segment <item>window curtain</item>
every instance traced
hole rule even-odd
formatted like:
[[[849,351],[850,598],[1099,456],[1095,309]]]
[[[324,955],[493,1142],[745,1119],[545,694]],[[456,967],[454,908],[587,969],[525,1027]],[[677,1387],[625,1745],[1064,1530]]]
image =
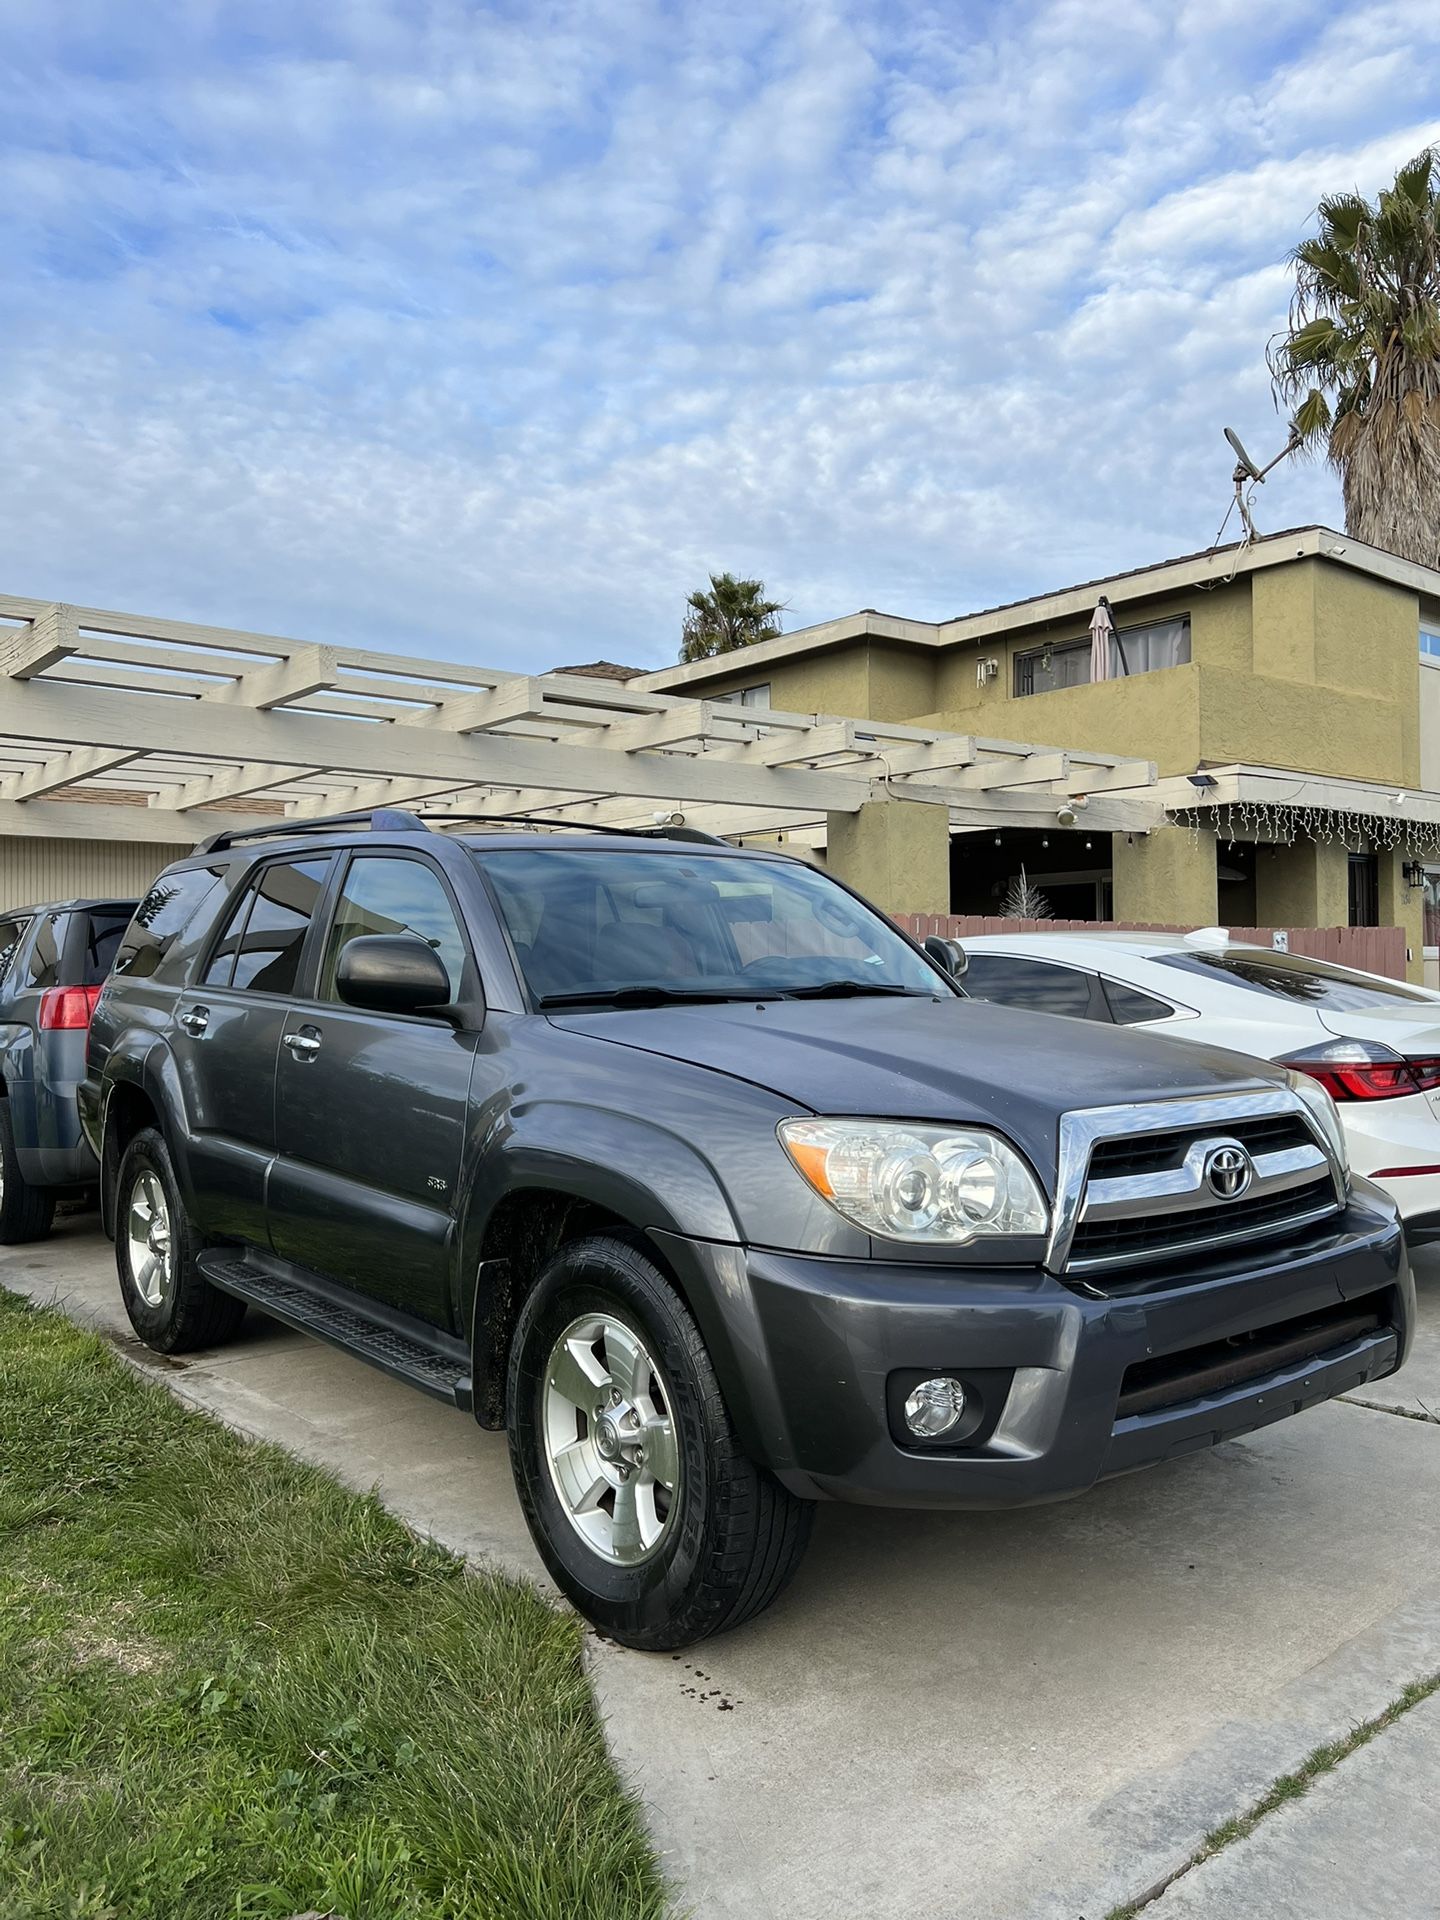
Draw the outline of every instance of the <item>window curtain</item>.
[[[1191,632],[1188,616],[1173,620],[1117,633],[1112,643],[1117,657],[1117,677],[1148,672],[1188,663],[1191,657]]]

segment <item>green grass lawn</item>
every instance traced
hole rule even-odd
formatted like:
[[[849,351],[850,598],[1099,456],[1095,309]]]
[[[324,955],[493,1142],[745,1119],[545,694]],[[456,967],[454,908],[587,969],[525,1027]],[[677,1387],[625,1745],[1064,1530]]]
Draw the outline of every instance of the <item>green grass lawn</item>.
[[[93,1337],[0,1291],[0,1920],[274,1920],[311,1910],[358,1920],[660,1919],[669,1901],[634,1805],[613,1772],[582,1665],[580,1627],[523,1586],[478,1573],[414,1537],[380,1507],[271,1446],[246,1443],[135,1375]]]

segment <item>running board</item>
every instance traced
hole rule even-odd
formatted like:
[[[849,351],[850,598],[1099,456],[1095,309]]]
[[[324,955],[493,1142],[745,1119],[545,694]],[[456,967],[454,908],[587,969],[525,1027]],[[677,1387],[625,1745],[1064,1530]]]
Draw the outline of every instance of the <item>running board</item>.
[[[446,1350],[445,1339],[416,1321],[405,1332],[367,1313],[350,1300],[343,1303],[314,1288],[278,1275],[234,1249],[212,1249],[199,1255],[196,1266],[209,1282],[293,1329],[317,1337],[401,1381],[465,1412],[472,1408],[472,1382],[463,1362]]]

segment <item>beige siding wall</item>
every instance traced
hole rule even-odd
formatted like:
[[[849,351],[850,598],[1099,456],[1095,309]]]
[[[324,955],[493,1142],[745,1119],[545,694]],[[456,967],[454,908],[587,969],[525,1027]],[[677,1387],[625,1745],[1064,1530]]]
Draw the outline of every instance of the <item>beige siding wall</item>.
[[[141,897],[159,870],[194,850],[192,846],[118,843],[68,838],[27,838],[0,836],[0,910],[58,899],[88,896]]]

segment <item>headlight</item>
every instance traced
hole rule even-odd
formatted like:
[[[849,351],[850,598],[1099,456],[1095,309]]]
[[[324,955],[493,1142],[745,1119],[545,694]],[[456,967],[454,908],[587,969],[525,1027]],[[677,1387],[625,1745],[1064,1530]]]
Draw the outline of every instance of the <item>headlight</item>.
[[[1302,1099],[1319,1126],[1347,1180],[1349,1176],[1348,1146],[1336,1105],[1328,1091],[1312,1076],[1294,1069],[1286,1069],[1288,1084]]]
[[[781,1122],[778,1131],[782,1145],[807,1183],[848,1220],[872,1234],[903,1241],[958,1245],[980,1237],[1045,1234],[1049,1226],[1047,1204],[1032,1172],[1012,1147],[998,1135],[980,1129],[906,1125],[876,1120],[796,1120]]]

